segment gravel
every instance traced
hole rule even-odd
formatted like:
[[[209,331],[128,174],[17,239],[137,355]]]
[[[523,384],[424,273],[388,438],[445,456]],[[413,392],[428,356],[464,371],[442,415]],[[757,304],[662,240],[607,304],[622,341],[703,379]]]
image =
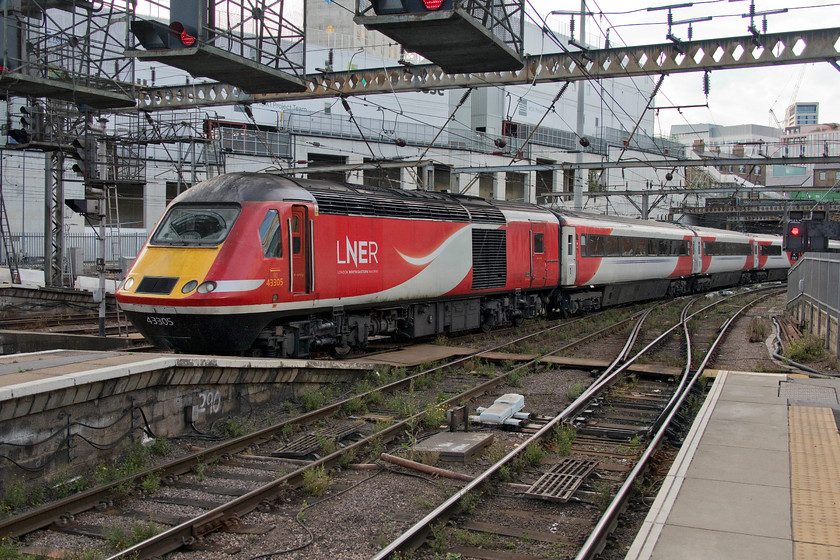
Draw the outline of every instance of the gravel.
[[[412,472],[390,465],[382,465],[382,471],[337,469],[330,474],[332,484],[322,497],[305,496],[293,489],[277,500],[272,511],[247,514],[240,522],[261,534],[216,532],[199,541],[194,550],[183,549],[166,557],[170,560],[218,559],[222,554],[237,560],[255,559],[263,556],[293,560],[329,558],[337,560],[369,558],[466,483]],[[564,542],[550,543],[534,539],[515,539],[477,532],[461,533],[452,526],[438,529],[431,539],[446,550],[454,546],[492,546],[549,558],[572,558],[599,512],[597,506],[586,501],[564,504],[523,498],[520,486],[502,485],[498,491],[481,495],[479,500],[464,507],[472,510],[471,521],[496,524],[530,533],[552,533]],[[497,396],[514,391],[525,395],[526,411],[541,415],[554,415],[566,406],[569,392],[577,385],[591,383],[589,372],[566,369],[553,369],[523,376],[520,387],[502,386],[478,399],[476,405],[489,406]],[[714,367],[737,370],[780,371],[780,367],[770,359],[765,343],[749,343],[749,319],[780,312],[785,301],[781,295],[750,311],[729,336]],[[638,530],[675,450],[666,447],[660,454],[642,494],[633,500],[601,558],[612,560],[622,558]],[[175,487],[161,487],[152,499],[132,500],[131,509],[150,515],[192,515],[202,512],[197,508],[161,503],[162,495],[222,500],[218,495]],[[51,549],[96,549],[110,555],[101,541],[54,531],[39,531],[26,545]],[[234,478],[254,471],[238,466],[223,465],[207,468],[207,477],[222,471],[230,478],[218,479],[216,484],[242,489],[252,488],[254,484]],[[490,462],[486,456],[466,464],[438,462],[437,466],[468,474],[480,473]],[[493,429],[494,438],[509,450],[521,444],[527,436]],[[514,482],[527,483],[536,480],[541,472],[528,466]],[[101,513],[80,515],[76,522],[93,525],[104,520]],[[426,546],[412,557],[419,559],[445,558]],[[388,453],[408,455],[407,441],[389,447]],[[103,522],[124,523],[130,528],[138,522],[127,517],[116,517]],[[589,349],[597,356],[607,354],[600,342]],[[453,381],[453,386],[466,384],[467,380]],[[466,518],[455,516],[454,523],[464,522]],[[181,478],[189,482],[193,474]]]

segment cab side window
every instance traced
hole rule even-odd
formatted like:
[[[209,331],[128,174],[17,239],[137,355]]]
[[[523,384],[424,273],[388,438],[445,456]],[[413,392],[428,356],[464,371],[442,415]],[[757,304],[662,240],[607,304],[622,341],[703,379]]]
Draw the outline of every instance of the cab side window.
[[[260,226],[259,230],[264,256],[270,258],[277,258],[282,257],[282,231],[280,225],[279,214],[277,210],[269,210]]]
[[[540,233],[534,233],[533,238],[533,250],[535,254],[544,253],[544,234]]]

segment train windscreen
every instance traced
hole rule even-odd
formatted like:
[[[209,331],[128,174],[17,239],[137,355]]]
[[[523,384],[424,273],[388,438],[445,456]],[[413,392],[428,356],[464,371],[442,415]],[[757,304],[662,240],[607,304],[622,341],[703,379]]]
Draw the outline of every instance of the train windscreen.
[[[239,206],[206,206],[176,205],[169,210],[152,237],[150,243],[154,245],[177,246],[200,246],[217,245],[225,239],[239,214]]]

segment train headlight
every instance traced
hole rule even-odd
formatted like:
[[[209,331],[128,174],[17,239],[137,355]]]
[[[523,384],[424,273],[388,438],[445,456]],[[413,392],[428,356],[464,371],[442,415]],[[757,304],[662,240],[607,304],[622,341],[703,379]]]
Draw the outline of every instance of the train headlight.
[[[203,294],[210,293],[216,289],[216,283],[212,281],[206,281],[199,285],[196,292]]]
[[[187,294],[191,292],[196,288],[198,284],[196,280],[191,280],[184,285],[181,290],[183,294]]]
[[[123,290],[128,291],[133,287],[135,281],[133,277],[128,277],[130,278],[126,279],[122,287]]]

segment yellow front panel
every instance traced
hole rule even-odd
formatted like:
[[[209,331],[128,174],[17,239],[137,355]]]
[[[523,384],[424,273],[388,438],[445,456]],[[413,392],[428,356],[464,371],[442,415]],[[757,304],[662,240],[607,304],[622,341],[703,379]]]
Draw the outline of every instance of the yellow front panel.
[[[179,278],[177,284],[167,298],[183,298],[191,294],[182,294],[181,289],[188,281],[195,280],[200,284],[205,278],[210,268],[214,264],[222,245],[217,247],[203,248],[158,247],[146,246],[127,275],[135,279],[135,284],[129,292],[133,293],[144,276],[167,277]],[[144,296],[154,296],[154,294],[137,294]]]

